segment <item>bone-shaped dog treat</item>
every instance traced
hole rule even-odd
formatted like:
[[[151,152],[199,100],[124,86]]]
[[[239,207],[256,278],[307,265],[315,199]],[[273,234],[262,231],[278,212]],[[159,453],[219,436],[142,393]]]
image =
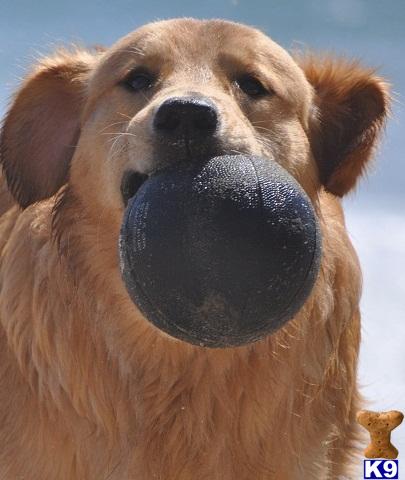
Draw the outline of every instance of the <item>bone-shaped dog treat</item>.
[[[376,458],[395,459],[398,455],[398,451],[392,444],[390,440],[392,430],[396,428],[403,420],[404,416],[400,411],[378,412],[368,411],[364,410],[357,413],[357,422],[370,432],[371,442],[365,450],[364,454],[366,458]]]

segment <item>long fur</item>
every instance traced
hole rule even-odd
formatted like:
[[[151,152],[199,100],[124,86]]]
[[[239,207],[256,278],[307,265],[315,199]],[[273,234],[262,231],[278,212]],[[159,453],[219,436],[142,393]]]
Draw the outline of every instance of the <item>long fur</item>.
[[[7,138],[14,138],[3,154],[3,167],[13,179],[10,187],[1,179],[0,210],[0,480],[313,480],[334,480],[349,473],[358,438],[355,416],[361,400],[355,383],[360,336],[359,302],[362,278],[357,258],[347,234],[339,198],[325,190],[336,170],[322,180],[323,157],[316,170],[311,150],[320,153],[321,135],[331,139],[315,114],[308,134],[294,116],[280,144],[287,143],[294,129],[294,144],[281,154],[287,159],[297,144],[300,151],[308,147],[302,168],[296,164],[291,167],[307,188],[313,188],[312,198],[320,223],[324,245],[320,271],[314,290],[298,314],[282,329],[258,343],[232,349],[205,349],[168,338],[149,324],[131,302],[120,277],[117,248],[120,220],[119,209],[100,208],[92,181],[101,181],[96,169],[84,168],[86,137],[77,147],[70,175],[46,185],[54,193],[45,199],[40,189],[34,203],[26,201],[24,179],[18,178],[21,160],[6,155],[11,145],[16,145],[14,121],[33,113],[14,106],[13,115],[6,118]],[[332,67],[317,74],[313,62],[301,71],[302,94],[315,110],[323,108],[323,118],[329,114],[316,96],[340,82]],[[342,192],[350,189],[367,160],[372,132],[380,126],[383,115],[366,109],[361,135],[368,140],[360,148],[355,174],[342,166],[336,186],[346,182]],[[151,31],[180,36],[197,28],[193,20],[151,25]],[[224,22],[200,23],[220,33],[242,27]],[[274,53],[287,72],[299,70],[276,49]],[[123,43],[106,59],[114,62],[129,50]],[[70,91],[70,81],[55,80],[51,87]],[[247,38],[254,37],[259,44],[268,40],[243,26]],[[368,102],[386,95],[372,88]],[[88,132],[92,153],[100,141]],[[340,166],[349,161],[343,151]],[[105,102],[100,94],[92,104]],[[35,176],[35,162],[28,167]],[[356,106],[364,107],[356,95]],[[369,83],[375,81],[364,71]],[[26,94],[30,82],[23,85]],[[338,120],[344,124],[343,113]]]

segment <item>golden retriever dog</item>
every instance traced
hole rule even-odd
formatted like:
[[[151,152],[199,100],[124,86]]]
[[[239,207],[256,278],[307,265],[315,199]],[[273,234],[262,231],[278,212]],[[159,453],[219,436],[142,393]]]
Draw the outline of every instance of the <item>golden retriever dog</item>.
[[[62,49],[37,63],[20,86],[4,119],[1,136],[2,186],[1,190],[0,393],[0,480],[291,480],[337,479],[347,477],[359,435],[354,417],[361,403],[355,379],[360,337],[359,304],[361,277],[358,261],[345,227],[340,198],[353,189],[370,160],[389,107],[388,85],[370,70],[348,60],[310,55],[294,58],[257,29],[221,20],[174,19],[145,25],[106,50]],[[208,99],[217,109],[221,127],[215,134],[216,154],[239,152],[265,157],[269,154],[303,186],[317,213],[323,240],[321,264],[314,288],[302,308],[284,327],[258,342],[235,348],[203,348],[170,338],[149,323],[129,297],[120,273],[117,243],[125,205],[121,188],[124,172],[133,171],[139,182],[162,164],[189,155],[180,142],[160,146],[161,155],[156,155],[153,116],[160,104],[171,97]],[[208,132],[200,151],[209,158],[214,140]]]

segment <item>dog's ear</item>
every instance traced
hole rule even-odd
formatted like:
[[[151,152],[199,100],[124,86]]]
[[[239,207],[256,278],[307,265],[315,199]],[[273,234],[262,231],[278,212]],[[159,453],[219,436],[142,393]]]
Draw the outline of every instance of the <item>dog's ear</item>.
[[[311,122],[311,143],[318,166],[321,180],[327,191],[341,197],[353,188],[371,156],[385,121],[389,108],[389,100],[388,85],[371,70],[361,67],[359,63],[337,58],[310,55],[297,60],[314,89],[314,105]]]
[[[96,57],[87,51],[77,50],[72,52],[59,51],[52,56],[42,60],[27,77],[18,91],[4,120],[0,138],[0,161],[7,180],[9,190],[23,209],[33,203],[52,196],[67,180],[70,162],[80,131],[80,119],[85,97],[87,78]]]

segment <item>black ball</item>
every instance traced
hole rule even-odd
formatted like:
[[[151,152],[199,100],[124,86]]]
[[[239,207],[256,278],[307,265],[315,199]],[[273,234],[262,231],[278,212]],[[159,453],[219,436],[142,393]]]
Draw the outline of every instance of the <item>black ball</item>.
[[[239,155],[216,157],[201,163],[180,163],[159,171],[148,179],[129,202],[124,216],[120,238],[120,256],[123,278],[130,296],[149,321],[169,335],[196,345],[210,347],[240,346],[260,339],[281,327],[299,310],[312,290],[319,268],[321,239],[317,221],[311,202],[297,181],[273,160]]]

